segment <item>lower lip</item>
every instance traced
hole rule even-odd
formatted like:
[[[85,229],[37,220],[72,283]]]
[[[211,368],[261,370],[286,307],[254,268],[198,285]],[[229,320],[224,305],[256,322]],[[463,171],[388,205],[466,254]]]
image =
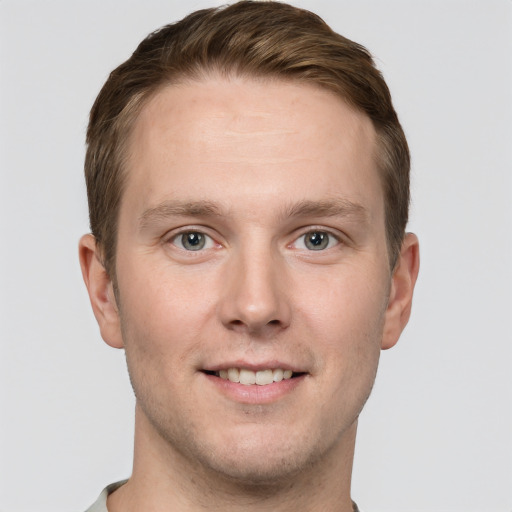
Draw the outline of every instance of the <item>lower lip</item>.
[[[216,376],[203,373],[210,383],[216,387],[223,394],[232,400],[240,403],[257,405],[273,403],[292,393],[296,388],[302,384],[306,376],[306,374],[265,385],[245,385],[227,380]]]

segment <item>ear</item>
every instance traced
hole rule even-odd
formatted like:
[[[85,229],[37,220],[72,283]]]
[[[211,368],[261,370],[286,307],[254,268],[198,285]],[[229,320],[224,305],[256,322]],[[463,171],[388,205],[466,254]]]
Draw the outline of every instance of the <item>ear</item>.
[[[112,282],[102,263],[101,258],[100,250],[93,235],[87,234],[80,239],[79,246],[79,257],[83,278],[88,291],[89,296],[93,311],[99,326],[102,337],[107,344],[115,348],[123,348],[123,342],[121,334],[119,312],[115,297]]]
[[[388,349],[394,346],[397,342],[410,317],[413,293],[419,269],[419,243],[417,237],[412,233],[407,233],[404,239],[399,257],[394,269],[392,277],[390,293],[386,315],[381,349]]]

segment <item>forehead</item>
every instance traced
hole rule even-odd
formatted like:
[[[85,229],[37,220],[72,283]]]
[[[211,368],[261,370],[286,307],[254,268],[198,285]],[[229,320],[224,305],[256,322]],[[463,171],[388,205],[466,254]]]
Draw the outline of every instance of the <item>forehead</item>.
[[[202,81],[164,87],[146,104],[134,126],[129,146],[128,173],[128,192],[136,190],[141,208],[151,207],[156,202],[192,194],[194,199],[210,200],[217,196],[228,202],[229,194],[235,192],[232,198],[244,195],[251,198],[267,194],[269,186],[284,199],[311,199],[303,196],[314,189],[321,200],[333,193],[333,181],[341,180],[340,185],[353,200],[360,202],[363,196],[376,195],[378,203],[382,200],[375,162],[375,131],[368,116],[353,109],[333,93],[316,86],[302,83],[238,78],[224,79],[215,77]],[[229,185],[229,189],[223,195],[222,184]]]

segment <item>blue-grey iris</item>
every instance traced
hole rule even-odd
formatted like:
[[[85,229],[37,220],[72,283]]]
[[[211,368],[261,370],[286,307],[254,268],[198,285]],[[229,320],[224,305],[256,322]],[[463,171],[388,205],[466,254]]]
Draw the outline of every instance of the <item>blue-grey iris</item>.
[[[315,250],[315,251],[324,249],[328,246],[329,242],[329,234],[324,232],[318,231],[313,231],[305,235],[305,240],[304,242],[306,247],[311,250]]]
[[[192,251],[197,251],[203,249],[205,245],[206,241],[205,237],[202,233],[198,232],[188,232],[182,234],[181,239],[182,244],[185,249]]]

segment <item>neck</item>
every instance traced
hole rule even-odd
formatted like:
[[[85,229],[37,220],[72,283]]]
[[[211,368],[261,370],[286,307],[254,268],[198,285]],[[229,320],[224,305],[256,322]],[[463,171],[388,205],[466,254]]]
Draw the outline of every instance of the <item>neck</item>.
[[[176,450],[153,429],[143,412],[137,408],[136,418],[134,464],[132,478],[108,498],[108,512],[130,512],[138,510],[194,512],[207,510],[213,512],[229,512],[243,510],[249,512],[286,512],[293,511],[352,512],[352,503],[350,497],[351,474],[355,441],[356,423],[351,426],[333,449],[321,458],[299,471],[268,482],[255,482],[239,481],[190,461],[185,455]]]

